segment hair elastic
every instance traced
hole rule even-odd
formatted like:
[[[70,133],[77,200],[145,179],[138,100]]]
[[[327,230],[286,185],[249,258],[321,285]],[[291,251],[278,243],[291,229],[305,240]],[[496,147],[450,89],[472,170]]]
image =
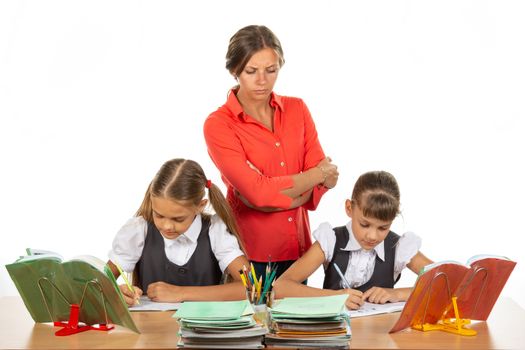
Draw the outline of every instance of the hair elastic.
[[[212,184],[211,180],[207,180],[205,186],[206,188],[210,189]]]

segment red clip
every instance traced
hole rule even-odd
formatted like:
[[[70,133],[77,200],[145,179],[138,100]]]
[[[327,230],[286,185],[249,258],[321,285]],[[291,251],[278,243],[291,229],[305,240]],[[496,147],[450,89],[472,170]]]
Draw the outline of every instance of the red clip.
[[[55,332],[55,336],[63,336],[70,335],[86,331],[91,329],[96,330],[107,331],[113,329],[115,325],[107,325],[103,324],[95,326],[85,325],[79,325],[79,304],[70,304],[70,313],[68,322],[54,322],[54,326],[64,327],[63,328]]]

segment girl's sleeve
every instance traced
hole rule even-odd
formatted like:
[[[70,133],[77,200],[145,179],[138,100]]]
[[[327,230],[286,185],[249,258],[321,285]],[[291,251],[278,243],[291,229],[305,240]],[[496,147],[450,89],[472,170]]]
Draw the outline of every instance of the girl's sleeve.
[[[141,217],[133,217],[119,230],[114,238],[111,249],[108,254],[109,258],[112,262],[118,264],[125,272],[132,272],[140,258],[141,257],[147,232],[147,222]]]
[[[396,251],[394,266],[394,281],[402,271],[411,260],[418,252],[421,246],[421,238],[412,232],[405,232],[399,239]]]
[[[313,237],[319,244],[323,252],[324,252],[325,258],[324,264],[326,269],[327,264],[332,260],[336,239],[335,232],[332,227],[328,222],[325,222],[320,224],[318,228],[313,232]]]
[[[220,171],[221,175],[253,205],[259,207],[275,207],[285,209],[289,208],[293,199],[281,193],[282,190],[293,187],[293,181],[291,176],[283,176],[271,177],[259,174],[248,166],[247,161],[248,160],[241,143],[234,132],[228,124],[212,114],[206,121],[204,125],[204,135],[210,157]]]
[[[238,257],[244,255],[240,248],[236,237],[228,231],[227,227],[221,219],[216,215],[212,216],[209,232],[211,247],[218,262],[221,270],[224,273],[230,263]]]
[[[305,142],[304,146],[305,150],[305,170],[308,170],[318,165],[325,157],[325,155],[320,143],[315,125],[310,112],[306,105],[302,101],[305,129],[305,133],[304,138]],[[309,210],[316,210],[321,198],[329,189],[322,185],[318,185],[314,187],[310,200],[304,204],[304,207]]]

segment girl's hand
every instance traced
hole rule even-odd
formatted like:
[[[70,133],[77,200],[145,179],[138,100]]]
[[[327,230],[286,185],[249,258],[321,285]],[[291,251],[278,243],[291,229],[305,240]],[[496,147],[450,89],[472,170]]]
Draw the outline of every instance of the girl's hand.
[[[118,286],[123,295],[126,302],[128,306],[132,306],[136,305],[138,300],[143,293],[143,291],[139,288],[135,286],[133,287],[134,291],[133,293],[126,284],[123,284]]]
[[[183,287],[178,286],[170,284],[163,282],[154,282],[149,285],[147,291],[147,296],[152,300],[158,302],[181,302],[185,300],[182,295],[182,291]]]
[[[363,294],[361,291],[353,289],[344,289],[345,293],[349,294],[349,295],[345,303],[345,304],[348,309],[354,310],[359,308],[364,303]]]
[[[401,298],[397,295],[396,290],[392,288],[388,288],[372,287],[363,294],[363,299],[371,303],[382,304],[389,302],[396,302],[401,301]]]

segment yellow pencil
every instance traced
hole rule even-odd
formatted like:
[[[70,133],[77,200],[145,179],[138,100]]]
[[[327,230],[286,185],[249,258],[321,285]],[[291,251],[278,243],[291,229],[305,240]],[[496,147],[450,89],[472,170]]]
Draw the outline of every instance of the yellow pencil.
[[[254,283],[254,285],[257,289],[258,285],[257,287],[257,281],[258,283],[257,278],[255,272],[254,267],[252,263],[250,263],[251,267],[251,271]]]
[[[262,275],[261,275],[258,282],[257,291],[257,303],[258,305],[260,298],[261,300],[261,293],[262,279]]]
[[[242,274],[242,269],[240,272],[240,276],[243,284],[246,289],[248,289],[247,283],[243,273]]]
[[[130,291],[134,294],[135,294],[135,291],[133,287],[129,281],[126,275],[126,274],[118,264],[114,263],[114,264],[122,277],[123,277],[125,283]],[[134,299],[136,300],[136,304],[140,304],[139,300],[138,299]]]

